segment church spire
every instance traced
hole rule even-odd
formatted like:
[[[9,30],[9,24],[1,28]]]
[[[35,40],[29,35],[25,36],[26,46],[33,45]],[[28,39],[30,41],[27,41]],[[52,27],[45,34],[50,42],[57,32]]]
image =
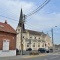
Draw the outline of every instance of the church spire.
[[[22,10],[22,7],[21,9],[20,16],[18,25],[20,28],[21,26],[23,30],[25,30],[24,23],[24,18]]]
[[[21,9],[20,16],[18,26],[20,26],[20,28],[23,21],[23,16],[22,7]]]

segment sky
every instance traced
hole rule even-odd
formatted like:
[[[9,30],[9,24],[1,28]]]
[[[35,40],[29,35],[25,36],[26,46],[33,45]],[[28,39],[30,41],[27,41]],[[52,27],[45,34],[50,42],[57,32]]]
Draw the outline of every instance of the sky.
[[[25,28],[28,29],[42,32],[43,30],[44,33],[48,33],[51,37],[51,30],[53,27],[53,32],[54,44],[60,44],[60,0],[51,0],[48,4],[39,11],[33,15],[29,17],[27,17],[27,19],[25,21]],[[43,3],[45,0],[0,0],[0,22],[4,22],[6,19],[9,25],[10,24],[15,30],[18,24],[20,15],[21,7],[23,11],[23,15],[24,13],[26,15],[30,13]],[[11,18],[13,19],[10,19]],[[55,27],[56,26],[58,27]]]

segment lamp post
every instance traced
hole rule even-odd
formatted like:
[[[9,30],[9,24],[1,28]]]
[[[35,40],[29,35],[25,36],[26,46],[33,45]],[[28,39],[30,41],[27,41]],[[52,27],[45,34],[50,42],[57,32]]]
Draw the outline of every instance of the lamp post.
[[[52,35],[52,39],[53,51],[54,53],[54,43],[53,32],[53,28],[51,28]],[[57,27],[56,25],[55,27]]]
[[[52,35],[52,40],[53,52],[54,50],[54,46],[53,35],[53,28],[51,29]]]

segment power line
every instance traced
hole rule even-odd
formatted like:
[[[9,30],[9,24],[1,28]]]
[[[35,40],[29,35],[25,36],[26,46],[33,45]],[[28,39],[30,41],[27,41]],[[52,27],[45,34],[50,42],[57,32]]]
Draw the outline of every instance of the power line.
[[[11,20],[18,21],[12,18],[1,15],[0,16]]]
[[[43,2],[40,6],[30,13],[26,15],[24,13],[24,17],[23,15],[24,19],[25,19],[30,16],[36,13],[41,9],[48,3],[49,3],[50,0],[45,0],[45,2]],[[11,20],[18,21],[12,18],[1,15],[0,16]]]
[[[28,17],[36,13],[40,10],[47,4],[51,1],[49,0],[45,0],[40,6],[30,13],[26,15]]]
[[[38,30],[39,28],[36,26],[31,25],[30,23],[25,23],[29,25],[27,26],[34,27],[34,29]]]

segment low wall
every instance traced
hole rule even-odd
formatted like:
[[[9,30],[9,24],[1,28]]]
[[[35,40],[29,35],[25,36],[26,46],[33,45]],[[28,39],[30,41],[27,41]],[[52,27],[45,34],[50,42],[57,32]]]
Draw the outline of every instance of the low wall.
[[[11,56],[16,56],[16,50],[12,50],[6,51],[0,50],[0,57],[4,57]]]

